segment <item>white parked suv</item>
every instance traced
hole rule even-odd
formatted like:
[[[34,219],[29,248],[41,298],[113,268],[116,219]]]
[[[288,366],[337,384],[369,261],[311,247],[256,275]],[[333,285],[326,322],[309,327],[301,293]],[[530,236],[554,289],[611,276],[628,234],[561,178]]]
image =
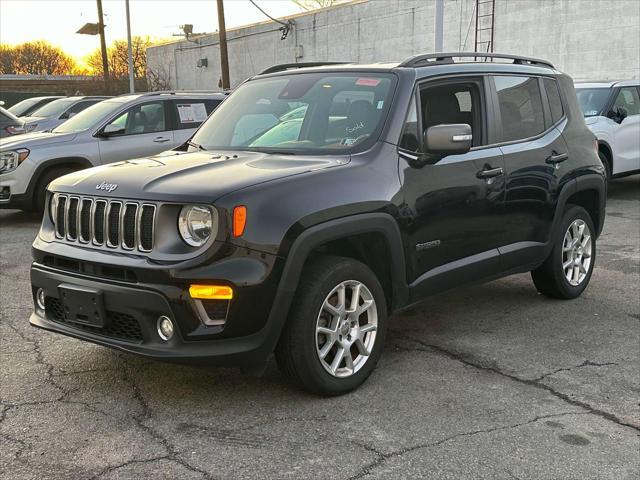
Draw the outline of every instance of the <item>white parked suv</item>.
[[[54,100],[42,106],[27,115],[20,118],[25,122],[25,128],[27,132],[34,132],[51,130],[89,107],[110,97],[106,96],[74,96]]]
[[[25,210],[42,210],[44,203],[46,186],[54,179],[73,171],[118,161],[157,154],[183,144],[190,138],[196,129],[227,95],[220,93],[167,92],[149,93],[120,96],[95,104],[49,132],[30,133],[0,140],[0,208],[15,208]]]
[[[608,179],[640,173],[640,80],[627,80],[629,81],[576,83],[575,87],[577,96],[587,124],[596,136],[598,140],[600,157],[606,169]]]

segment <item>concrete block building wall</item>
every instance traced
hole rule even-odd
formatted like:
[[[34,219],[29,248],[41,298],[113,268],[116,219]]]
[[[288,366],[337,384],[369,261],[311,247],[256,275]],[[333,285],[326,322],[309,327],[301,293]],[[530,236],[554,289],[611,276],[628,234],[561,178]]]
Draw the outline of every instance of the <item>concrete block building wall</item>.
[[[332,60],[351,61],[359,63],[397,61],[414,54],[434,51],[435,0],[361,0],[305,14],[293,16],[294,26],[286,39],[280,40],[279,23],[267,22],[227,31],[231,82],[233,87],[272,64]],[[639,78],[640,74],[640,0],[495,0],[494,51],[545,58],[578,80]],[[182,41],[150,48],[147,53],[149,69],[164,78],[172,89],[216,89],[220,78],[218,36],[214,34],[201,37],[195,41]],[[475,0],[444,0],[444,51],[473,51],[475,36]],[[198,60],[207,58],[207,67],[197,67]]]

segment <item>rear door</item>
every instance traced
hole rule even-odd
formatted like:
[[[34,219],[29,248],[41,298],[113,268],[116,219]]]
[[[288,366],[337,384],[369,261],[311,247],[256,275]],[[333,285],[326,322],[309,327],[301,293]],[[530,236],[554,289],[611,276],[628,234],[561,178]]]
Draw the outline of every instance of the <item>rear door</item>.
[[[181,145],[191,138],[194,132],[211,113],[218,107],[221,102],[219,99],[180,99],[170,101],[170,113],[174,127],[173,126],[174,142],[176,146]]]
[[[568,172],[568,147],[561,133],[568,123],[555,78],[511,74],[507,75],[491,75],[496,114],[497,128],[500,133],[499,139],[504,157],[506,173],[505,217],[506,226],[500,247],[503,270],[520,267],[539,260],[544,251],[544,246],[550,239],[551,228],[562,180]]]
[[[504,196],[504,164],[500,148],[488,145],[487,119],[490,115],[487,110],[485,83],[482,77],[463,77],[446,81],[430,82],[419,86],[415,103],[410,109],[400,143],[400,162],[406,216],[410,219],[406,228],[405,248],[412,299],[417,300],[437,291],[493,275],[499,268],[498,247],[501,243],[504,220],[502,216]],[[434,158],[426,165],[416,164],[412,161],[424,150],[421,132],[434,125],[464,123],[472,126],[473,148],[468,153]]]
[[[640,95],[637,87],[634,86],[620,87],[613,104],[612,110],[618,107],[623,107],[627,112],[627,116],[623,119],[615,130],[614,137],[614,151],[613,174],[623,173],[640,169]]]
[[[175,146],[174,138],[168,118],[167,110],[169,102],[162,100],[156,100],[134,105],[112,119],[108,125],[120,126],[122,133],[105,138],[98,138],[101,162],[108,163],[158,154]]]

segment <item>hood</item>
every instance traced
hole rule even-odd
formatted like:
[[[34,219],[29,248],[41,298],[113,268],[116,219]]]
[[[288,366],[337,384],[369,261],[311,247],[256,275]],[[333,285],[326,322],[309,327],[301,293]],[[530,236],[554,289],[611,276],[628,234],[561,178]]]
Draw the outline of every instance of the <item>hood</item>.
[[[590,117],[585,117],[585,121],[586,125],[593,125],[599,122],[599,117],[597,116],[592,116]]]
[[[223,154],[211,152],[179,153],[173,151],[174,155],[168,154],[152,157],[125,161],[75,172],[55,180],[50,186],[53,191],[88,195],[132,199],[202,203],[211,203],[222,196],[242,188],[302,173],[345,165],[349,160],[349,156],[303,156],[281,155],[252,152],[227,152]]]
[[[73,141],[77,134],[75,133],[60,133],[38,132],[32,132],[13,137],[0,139],[0,150],[8,150],[18,148],[26,148],[31,149],[35,147],[65,142]]]
[[[30,124],[36,123],[44,121],[47,117],[29,116],[20,117],[25,123]]]

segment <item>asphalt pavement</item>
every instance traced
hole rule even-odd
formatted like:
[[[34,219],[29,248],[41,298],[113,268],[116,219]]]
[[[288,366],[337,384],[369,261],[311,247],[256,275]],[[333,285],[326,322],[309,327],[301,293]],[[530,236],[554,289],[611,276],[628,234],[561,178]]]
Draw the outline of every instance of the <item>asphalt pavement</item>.
[[[27,320],[32,309],[29,278],[30,246],[40,222],[36,215],[0,210],[0,478],[5,479],[339,479],[433,478],[438,479],[638,479],[640,470],[640,175],[611,183],[605,228],[598,242],[598,254],[591,284],[581,298],[573,301],[550,300],[537,293],[528,275],[520,275],[439,295],[391,320],[387,347],[375,372],[359,390],[339,398],[322,398],[303,393],[288,384],[272,362],[260,379],[231,369],[178,366],[154,362],[30,327]]]

